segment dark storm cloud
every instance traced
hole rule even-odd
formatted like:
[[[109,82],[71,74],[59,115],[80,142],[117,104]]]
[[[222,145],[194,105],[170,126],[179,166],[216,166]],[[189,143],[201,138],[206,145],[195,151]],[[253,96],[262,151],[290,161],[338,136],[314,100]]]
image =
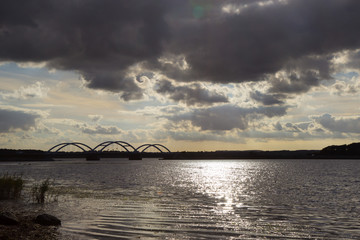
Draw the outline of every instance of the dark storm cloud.
[[[302,1],[294,0],[284,4],[275,4],[263,7],[257,5],[247,8],[240,13],[221,17],[206,21],[187,22],[179,29],[174,50],[181,54],[185,54],[187,60],[192,67],[188,74],[193,79],[209,80],[219,82],[257,80],[266,78],[265,74],[271,74],[283,68],[306,70],[306,64],[300,63],[294,66],[288,66],[288,62],[296,60],[305,56],[318,55],[326,55],[344,49],[353,49],[360,46],[359,33],[357,26],[360,21],[360,16],[356,13],[360,8],[360,2],[335,0],[331,1]],[[321,77],[330,75],[323,66],[329,63],[318,63],[314,62],[312,68],[323,72]],[[309,78],[309,74],[305,75],[307,81],[315,82]]]
[[[121,94],[120,97],[126,101],[133,100],[141,98],[143,94],[141,89],[135,84],[134,80],[128,77],[125,77],[123,73],[115,71],[97,71],[89,70],[83,74],[88,87],[95,89],[102,89],[115,92],[121,90]]]
[[[271,87],[269,90],[270,93],[276,93],[291,94],[304,93],[308,91],[313,87],[319,85],[320,80],[327,80],[332,79],[331,75],[332,69],[330,60],[332,59],[328,56],[307,56],[297,60],[288,61],[286,64],[282,75],[278,76],[273,75],[268,77],[269,82],[271,83]]]
[[[203,130],[210,130],[221,131],[235,129],[239,129],[244,130],[249,127],[249,123],[255,120],[261,119],[265,117],[269,117],[282,116],[286,114],[287,107],[279,106],[268,107],[250,108],[243,108],[231,105],[225,105],[221,106],[213,107],[205,109],[198,109],[186,114],[176,115],[169,119],[176,122],[185,120],[191,122],[193,126],[199,127]]]
[[[157,92],[168,95],[170,99],[179,102],[184,102],[187,106],[196,105],[211,105],[215,103],[223,103],[228,102],[228,99],[222,94],[216,92],[212,92],[202,87],[198,84],[193,84],[190,86],[175,86],[169,81],[165,80],[161,80],[157,86]]]
[[[316,122],[320,124],[325,128],[333,132],[348,133],[360,133],[360,117],[356,118],[346,119],[345,118],[337,119],[329,114],[324,114],[324,115],[317,117],[314,118]]]
[[[88,81],[88,87],[122,92],[122,99],[129,100],[141,98],[142,90],[137,86],[136,79],[130,78],[127,73],[129,67],[135,64],[141,64],[147,67],[146,72],[159,71],[171,78],[180,81],[206,81],[222,83],[267,80],[273,85],[268,94],[275,93],[296,94],[306,92],[313,86],[318,85],[320,80],[329,79],[332,73],[331,56],[336,52],[344,50],[353,50],[360,47],[360,32],[358,28],[360,21],[360,0],[328,0],[306,1],[301,0],[275,1],[271,4],[256,4],[260,1],[222,1],[218,0],[206,1],[124,0],[87,0],[67,1],[45,0],[5,0],[0,2],[0,61],[47,61],[50,68],[78,71]],[[229,4],[243,9],[230,13],[222,12],[222,8]],[[272,75],[281,69],[288,74],[283,78]],[[163,56],[174,56],[169,61],[157,62]],[[173,60],[180,57],[185,60],[180,64],[174,64]]]
[[[165,5],[163,1],[153,0],[140,0],[134,1],[116,0],[89,0],[67,1],[45,0],[26,1],[14,0],[0,2],[0,60],[11,61],[48,61],[48,66],[52,68],[78,71],[88,81],[88,87],[123,92],[122,98],[126,100],[136,99],[142,96],[139,89],[132,79],[127,78],[125,70],[131,65],[144,61],[151,61],[161,55],[162,50],[161,43],[168,38],[168,28],[163,18]]]
[[[25,112],[5,109],[0,109],[0,133],[9,132],[18,129],[25,130],[29,130],[31,127],[35,127],[36,123],[36,119],[41,117],[39,115]]]

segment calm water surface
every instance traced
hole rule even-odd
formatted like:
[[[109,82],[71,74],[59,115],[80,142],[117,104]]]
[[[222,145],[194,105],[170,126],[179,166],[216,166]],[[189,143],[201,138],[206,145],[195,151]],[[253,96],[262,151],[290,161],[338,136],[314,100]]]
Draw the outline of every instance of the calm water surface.
[[[189,160],[173,161],[161,161],[153,159],[145,159],[141,161],[129,161],[125,159],[107,159],[91,162],[80,159],[69,159],[52,162],[14,163],[0,163],[0,173],[22,173],[29,187],[35,181],[51,178],[59,194],[58,202],[47,204],[46,210],[58,216],[62,221],[61,233],[64,239],[243,239],[360,239],[360,161],[352,160],[211,160],[193,161]]]

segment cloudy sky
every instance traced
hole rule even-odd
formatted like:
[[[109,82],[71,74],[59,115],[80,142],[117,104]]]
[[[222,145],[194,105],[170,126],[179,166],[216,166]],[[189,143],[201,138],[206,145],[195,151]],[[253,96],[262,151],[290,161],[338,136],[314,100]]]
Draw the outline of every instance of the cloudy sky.
[[[77,0],[69,1],[47,0],[1,0],[0,8],[0,148],[33,148],[47,150],[57,143],[77,141],[93,146],[108,140],[122,140],[138,146],[144,143],[161,143],[173,151],[230,150],[320,149],[328,145],[350,143],[360,140],[360,1],[356,0],[165,0]]]

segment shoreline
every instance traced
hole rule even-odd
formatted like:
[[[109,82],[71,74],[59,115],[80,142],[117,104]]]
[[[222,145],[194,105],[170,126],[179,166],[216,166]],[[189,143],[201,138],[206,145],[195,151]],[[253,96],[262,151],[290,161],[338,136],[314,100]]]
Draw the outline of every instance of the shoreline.
[[[53,226],[45,226],[35,223],[34,220],[37,215],[46,213],[43,209],[39,206],[27,204],[19,200],[0,200],[0,213],[5,212],[10,212],[14,214],[20,223],[16,225],[0,225],[0,239],[3,240],[26,239],[29,240],[57,240],[62,239],[59,230],[58,232],[59,227]]]

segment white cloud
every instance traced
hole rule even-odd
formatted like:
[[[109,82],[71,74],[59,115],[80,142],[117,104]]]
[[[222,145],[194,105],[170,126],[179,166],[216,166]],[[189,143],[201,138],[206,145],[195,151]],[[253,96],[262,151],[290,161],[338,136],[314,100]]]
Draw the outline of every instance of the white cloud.
[[[245,10],[252,7],[267,7],[271,6],[275,4],[287,4],[288,2],[288,0],[253,0],[251,3],[250,1],[244,4],[240,2],[236,4],[227,4],[223,6],[221,10],[225,13],[234,15],[238,15],[240,14]]]
[[[47,63],[48,62],[21,62],[16,64],[18,65],[18,66],[22,68],[42,68],[46,67]]]
[[[47,92],[49,91],[49,88],[45,87],[43,82],[37,82],[33,84],[28,86],[23,86],[11,93],[3,93],[1,94],[4,99],[9,100],[16,99],[14,100],[19,100],[19,99],[23,100],[37,98],[43,98],[47,96]]]
[[[352,71],[360,73],[359,68],[360,70],[360,49],[356,49],[352,50],[346,50],[335,53],[332,62],[334,65],[336,72],[350,72]]]
[[[119,128],[115,126],[103,126],[99,125],[93,126],[89,126],[85,124],[85,125],[78,126],[80,130],[84,133],[89,134],[96,134],[111,135],[115,135],[123,133],[121,132],[123,131]]]
[[[94,115],[91,114],[87,116],[91,119],[91,121],[95,122],[99,122],[102,118],[103,120],[103,115]]]
[[[205,109],[196,109],[190,112],[183,114],[175,115],[167,119],[175,122],[182,121],[190,121],[193,126],[201,127],[201,130],[207,130],[224,131],[234,129],[238,129],[245,130],[249,128],[249,124],[253,121],[257,121],[266,117],[273,118],[271,117],[281,116],[285,115],[288,107],[282,107],[278,106],[274,107],[243,108],[237,106],[229,105],[225,105],[221,106],[213,107]]]

